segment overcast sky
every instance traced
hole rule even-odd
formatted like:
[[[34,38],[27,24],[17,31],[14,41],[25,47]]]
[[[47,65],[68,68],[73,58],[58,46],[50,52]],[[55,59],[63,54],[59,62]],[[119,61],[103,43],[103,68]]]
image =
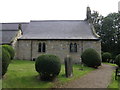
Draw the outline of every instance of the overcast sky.
[[[114,12],[118,12],[118,1],[120,1],[120,0],[0,0],[0,22],[29,22],[31,20],[82,20],[86,18],[86,7],[89,6],[90,6],[91,10],[94,11],[92,10],[98,11],[101,15],[105,16],[110,13]]]

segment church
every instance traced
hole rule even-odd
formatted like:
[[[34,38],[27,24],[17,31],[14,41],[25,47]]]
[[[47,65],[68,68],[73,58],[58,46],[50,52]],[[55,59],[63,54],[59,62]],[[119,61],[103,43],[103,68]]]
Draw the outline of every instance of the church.
[[[93,48],[94,49],[100,54],[101,54],[101,44],[99,36],[97,35],[91,22],[90,23],[91,11],[89,7],[87,7],[87,15],[86,13],[87,18],[84,20],[32,20],[28,23],[21,23],[17,24],[18,28],[18,33],[15,35],[18,36],[14,38],[11,44],[13,46],[14,46],[16,53],[15,59],[26,60],[33,60],[33,61],[39,56],[43,54],[52,54],[56,55],[60,58],[62,63],[64,62],[64,58],[67,56],[70,56],[73,60],[74,63],[80,63],[81,57],[81,55],[85,49],[89,48]]]

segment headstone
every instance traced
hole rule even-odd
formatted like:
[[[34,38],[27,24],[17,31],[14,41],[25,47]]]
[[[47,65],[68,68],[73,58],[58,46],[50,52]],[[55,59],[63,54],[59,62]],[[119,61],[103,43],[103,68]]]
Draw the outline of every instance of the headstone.
[[[84,67],[82,60],[81,62],[80,65],[81,63],[81,68],[78,70],[83,70],[83,65]]]
[[[65,61],[65,73],[66,77],[72,77],[73,75],[72,60],[71,58],[67,56],[64,61]]]

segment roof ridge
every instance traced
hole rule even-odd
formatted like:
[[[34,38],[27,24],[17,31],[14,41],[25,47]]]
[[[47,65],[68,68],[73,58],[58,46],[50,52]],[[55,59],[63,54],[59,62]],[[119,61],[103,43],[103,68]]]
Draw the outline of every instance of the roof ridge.
[[[32,20],[29,22],[66,22],[71,21],[69,22],[81,21],[86,21],[84,20]]]
[[[8,23],[0,23],[1,24],[29,24],[29,22],[10,22]]]

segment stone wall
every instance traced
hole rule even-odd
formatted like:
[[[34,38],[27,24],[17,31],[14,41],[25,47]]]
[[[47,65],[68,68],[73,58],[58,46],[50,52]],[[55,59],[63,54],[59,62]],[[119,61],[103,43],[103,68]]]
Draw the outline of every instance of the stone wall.
[[[60,57],[62,63],[64,62],[64,58],[68,55],[73,58],[74,63],[80,63],[80,57],[82,52],[87,48],[95,48],[93,49],[97,50],[98,53],[101,53],[101,45],[100,41],[89,41],[73,40],[18,40],[17,47],[17,57],[16,55],[17,59],[33,60],[33,59],[38,57],[39,55],[46,54],[52,54],[56,55]],[[38,45],[41,41],[41,43],[45,42],[46,46],[46,52],[44,53],[38,52]],[[77,43],[77,52],[70,52],[70,43]]]
[[[17,50],[16,48],[17,52],[16,54],[17,54],[16,58],[17,56],[17,59],[24,60],[31,60],[31,41],[27,40],[21,40],[17,42]]]

